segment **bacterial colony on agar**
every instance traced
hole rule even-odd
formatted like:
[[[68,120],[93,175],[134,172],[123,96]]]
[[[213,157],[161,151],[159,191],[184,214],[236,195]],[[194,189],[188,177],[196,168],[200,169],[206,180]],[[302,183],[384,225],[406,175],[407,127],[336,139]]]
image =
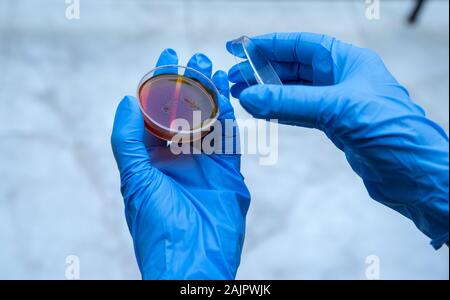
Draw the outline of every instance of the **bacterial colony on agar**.
[[[169,141],[178,133],[172,122],[178,119],[182,119],[186,121],[189,126],[190,131],[186,133],[190,136],[189,142],[203,136],[209,132],[209,128],[203,128],[216,118],[218,113],[217,99],[217,95],[198,80],[190,77],[178,74],[160,74],[151,77],[140,84],[138,91],[139,101],[144,114],[145,127],[152,133],[158,137]],[[196,117],[194,117],[194,113],[197,113]]]

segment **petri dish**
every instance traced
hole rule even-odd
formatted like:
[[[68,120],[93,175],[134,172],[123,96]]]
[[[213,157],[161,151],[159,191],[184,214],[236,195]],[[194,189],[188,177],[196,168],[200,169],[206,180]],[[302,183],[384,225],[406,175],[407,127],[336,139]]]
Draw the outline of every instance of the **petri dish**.
[[[199,139],[209,133],[219,114],[218,101],[219,92],[211,80],[200,72],[192,68],[176,65],[164,65],[156,68],[147,73],[140,81],[138,87],[137,92],[139,103],[144,119],[146,129],[159,138],[170,141],[177,135],[177,142],[191,142]]]
[[[268,59],[256,44],[249,37],[244,35],[232,41],[231,46],[238,66],[242,66],[241,61],[246,59],[250,64],[252,71],[250,74],[248,69],[240,68],[239,69],[244,79],[249,86],[256,83],[261,84],[272,84],[283,85],[278,75]]]

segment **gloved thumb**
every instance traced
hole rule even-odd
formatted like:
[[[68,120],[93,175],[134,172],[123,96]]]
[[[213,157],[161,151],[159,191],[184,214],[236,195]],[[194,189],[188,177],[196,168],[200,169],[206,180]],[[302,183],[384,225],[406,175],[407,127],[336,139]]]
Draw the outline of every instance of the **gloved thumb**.
[[[329,88],[321,86],[282,85],[254,85],[242,91],[239,98],[241,105],[251,114],[256,118],[267,119],[278,119],[279,123],[318,128],[318,124],[323,103],[324,96],[329,92]]]
[[[111,139],[112,148],[118,167],[121,177],[123,186],[125,179],[125,181],[133,176],[133,175],[152,168],[150,162],[149,157],[144,142],[144,138],[145,130],[143,117],[136,98],[127,96],[122,99],[119,105],[116,112]]]

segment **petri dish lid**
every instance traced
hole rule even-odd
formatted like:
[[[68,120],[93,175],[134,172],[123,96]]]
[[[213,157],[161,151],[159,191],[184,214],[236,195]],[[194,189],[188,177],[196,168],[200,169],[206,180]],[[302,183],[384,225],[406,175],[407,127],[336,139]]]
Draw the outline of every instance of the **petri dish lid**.
[[[270,84],[283,85],[278,75],[268,59],[266,57],[258,46],[249,37],[244,35],[232,41],[231,46],[237,63],[242,76],[249,86],[256,83],[261,84]],[[254,74],[248,74],[248,69],[244,69],[239,58],[243,59],[247,59]]]

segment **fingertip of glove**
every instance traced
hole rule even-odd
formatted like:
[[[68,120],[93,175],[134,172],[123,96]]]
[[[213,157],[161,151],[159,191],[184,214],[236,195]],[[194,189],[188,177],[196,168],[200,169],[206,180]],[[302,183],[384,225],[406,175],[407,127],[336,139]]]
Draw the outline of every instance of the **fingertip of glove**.
[[[159,60],[159,64],[156,65],[172,64],[177,63],[173,60],[177,60],[177,54],[175,50],[171,48],[166,48],[161,52]]]
[[[172,48],[168,48],[164,49],[162,53],[166,53],[170,55],[176,55],[176,51]]]
[[[230,88],[227,73],[221,70],[219,70],[214,73],[211,79],[218,90],[220,95],[225,97],[228,98],[229,96]]]
[[[192,58],[193,62],[195,62],[196,65],[203,68],[207,68],[211,66],[212,64],[211,60],[205,54],[201,53],[197,52],[199,53],[194,54]]]
[[[232,41],[227,41],[225,46],[226,46],[227,51],[232,54],[233,54],[232,47]]]
[[[134,97],[127,95],[125,95],[122,99],[121,101],[123,102],[124,101],[131,101]]]
[[[228,84],[228,75],[225,71],[221,70],[219,70],[214,73],[213,78],[214,79],[222,81],[226,81]]]
[[[139,110],[138,100],[135,97],[127,95],[125,96],[124,96],[119,105],[120,108],[124,108],[134,110]]]
[[[233,65],[228,71],[228,77],[231,82],[235,83],[239,82],[239,78],[240,72],[239,67],[237,65]]]

